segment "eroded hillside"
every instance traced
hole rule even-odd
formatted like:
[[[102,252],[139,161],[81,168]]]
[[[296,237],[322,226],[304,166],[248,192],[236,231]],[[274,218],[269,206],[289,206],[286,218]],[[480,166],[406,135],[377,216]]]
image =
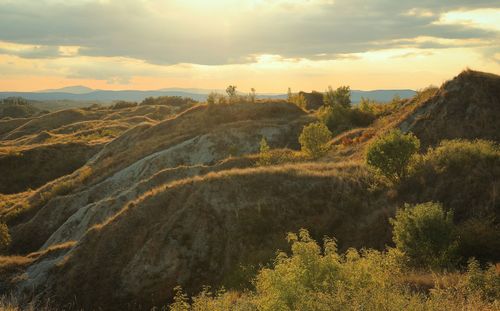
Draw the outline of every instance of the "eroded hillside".
[[[62,304],[72,301],[88,309],[144,309],[162,304],[172,298],[174,286],[181,285],[190,293],[197,293],[204,285],[245,288],[258,267],[274,257],[276,249],[286,249],[285,233],[307,227],[314,237],[336,236],[340,249],[368,247],[381,249],[392,241],[389,219],[403,203],[438,200],[450,208],[462,208],[463,215],[499,210],[497,194],[499,157],[494,153],[485,166],[477,166],[472,174],[464,173],[473,187],[455,187],[451,179],[459,175],[436,165],[396,188],[383,181],[364,164],[363,157],[367,145],[380,135],[395,128],[414,132],[425,146],[435,146],[444,138],[482,138],[498,141],[499,103],[500,76],[466,71],[437,90],[420,93],[415,98],[399,102],[390,113],[382,115],[369,127],[351,130],[333,138],[329,153],[318,159],[282,160],[267,166],[257,166],[259,144],[264,136],[272,150],[299,150],[298,137],[304,126],[318,117],[284,101],[262,101],[224,105],[198,104],[181,112],[167,106],[140,106],[121,109],[75,110],[62,111],[35,118],[0,121],[1,150],[6,150],[0,162],[11,175],[24,172],[32,162],[35,169],[61,173],[42,179],[35,186],[3,177],[0,186],[7,190],[13,184],[22,184],[1,197],[0,214],[9,226],[12,238],[9,253],[17,256],[3,257],[1,287],[16,293],[52,299]],[[37,161],[27,157],[50,148],[74,145],[90,147],[92,152],[81,156],[77,166],[63,165],[67,171],[57,170],[67,153],[46,154]],[[460,191],[458,198],[447,194],[452,188]],[[9,162],[18,154],[24,162]],[[463,207],[475,204],[472,212]],[[472,128],[463,128],[461,124],[471,124]]]

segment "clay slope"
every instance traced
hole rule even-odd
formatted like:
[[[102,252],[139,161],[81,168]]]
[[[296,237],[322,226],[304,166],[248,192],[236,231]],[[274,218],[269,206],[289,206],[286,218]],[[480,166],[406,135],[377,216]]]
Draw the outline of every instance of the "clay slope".
[[[172,297],[172,288],[178,283],[191,292],[199,291],[203,284],[218,286],[223,284],[230,287],[238,286],[242,280],[241,266],[251,268],[272,258],[276,248],[286,248],[283,238],[286,232],[304,227],[310,228],[315,236],[334,235],[342,242],[341,246],[357,246],[382,247],[390,234],[387,223],[390,206],[382,189],[370,186],[375,182],[370,173],[358,165],[302,164],[300,165],[265,168],[236,169],[168,183],[152,189],[137,199],[130,202],[115,215],[86,233],[76,247],[60,257],[59,262],[50,272],[46,270],[47,260],[34,265],[27,270],[28,281],[19,284],[25,288],[40,286],[63,301],[76,297],[80,304],[89,309],[98,306],[105,309],[137,309],[160,305]],[[38,283],[35,278],[44,272],[51,275],[50,282]]]
[[[0,169],[2,173],[0,177],[0,192],[5,194],[21,192],[30,189],[35,189],[54,179],[71,173],[82,166],[109,142],[122,133],[140,123],[154,123],[176,113],[176,108],[160,106],[147,106],[124,109],[73,109],[63,110],[37,117],[6,120],[0,120]]]
[[[500,141],[500,90],[500,76],[493,74],[467,70],[451,80],[443,84],[435,96],[420,104],[399,126],[404,131],[410,131],[414,133],[420,138],[423,147],[435,145],[441,140],[458,138],[471,139],[477,138]]]
[[[19,210],[17,205],[4,210],[4,215],[11,220],[13,236],[12,247],[19,252],[28,252],[71,240],[79,240],[90,227],[103,222],[124,207],[126,203],[138,197],[155,186],[164,182],[196,175],[211,169],[217,170],[228,165],[213,165],[227,157],[258,152],[260,139],[265,136],[271,145],[281,147],[296,144],[296,138],[304,123],[309,122],[310,118],[294,105],[283,103],[262,103],[253,105],[248,104],[219,107],[210,110],[204,106],[154,125],[142,124],[126,132],[121,136],[107,145],[93,160],[87,163],[88,170],[92,172],[85,185],[80,185],[70,193],[41,203],[39,198],[59,187],[58,184],[75,184],[74,180],[79,178],[79,172],[38,189],[29,197],[29,207]],[[254,161],[233,161],[235,166],[253,165]]]

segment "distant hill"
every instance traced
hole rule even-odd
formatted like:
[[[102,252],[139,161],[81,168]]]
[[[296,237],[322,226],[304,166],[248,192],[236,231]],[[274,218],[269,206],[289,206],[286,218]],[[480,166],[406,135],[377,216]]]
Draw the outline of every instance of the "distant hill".
[[[89,88],[85,86],[67,86],[69,87],[65,87],[57,89],[51,89],[39,91],[41,93],[49,93],[60,92],[74,94],[86,94],[94,91],[94,89]]]
[[[113,101],[117,100],[134,101],[140,102],[148,97],[169,96],[174,96],[189,97],[198,101],[204,101],[211,90],[201,89],[181,89],[177,88],[147,91],[127,90],[118,91],[104,90],[94,90],[81,86],[69,87],[56,90],[48,90],[37,92],[0,92],[0,99],[10,97],[22,97],[31,100],[61,100],[84,101]],[[402,98],[409,98],[415,95],[415,91],[411,90],[378,90],[368,91],[352,90],[351,99],[353,103],[359,102],[362,97],[384,102],[389,101],[396,95]],[[259,94],[257,98],[283,99],[287,98],[287,94]]]

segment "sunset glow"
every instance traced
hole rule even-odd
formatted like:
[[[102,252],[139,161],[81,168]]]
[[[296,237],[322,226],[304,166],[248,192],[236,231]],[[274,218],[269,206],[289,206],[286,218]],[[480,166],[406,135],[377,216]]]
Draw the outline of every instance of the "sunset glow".
[[[12,1],[0,0],[0,83],[2,91],[30,91],[78,85],[101,89],[137,89],[146,90],[170,87],[222,88],[231,83],[243,90],[253,87],[262,92],[283,92],[289,87],[296,89],[320,89],[330,85],[348,84],[357,89],[404,88],[419,89],[431,83],[438,84],[467,67],[500,73],[500,10],[497,3],[479,4],[473,1],[463,1],[459,4],[439,4],[425,5],[410,1],[403,4],[396,1],[390,10],[384,1],[374,1],[364,6],[358,1],[285,1],[173,1],[149,0],[135,1],[99,0],[61,1]]]

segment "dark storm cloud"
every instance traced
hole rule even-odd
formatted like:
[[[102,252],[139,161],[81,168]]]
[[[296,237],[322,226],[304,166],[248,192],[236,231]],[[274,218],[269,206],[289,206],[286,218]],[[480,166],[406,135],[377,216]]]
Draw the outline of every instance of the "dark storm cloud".
[[[331,3],[322,2],[305,8],[284,9],[280,7],[261,11],[249,9],[222,11],[213,11],[209,18],[199,16],[188,11],[179,11],[177,6],[172,6],[172,10],[158,14],[146,1],[125,0],[60,2],[47,0],[33,1],[0,1],[0,40],[17,43],[41,45],[44,49],[25,54],[17,53],[21,57],[50,57],[60,45],[81,46],[80,55],[97,56],[117,56],[130,57],[157,64],[195,63],[212,65],[253,61],[252,55],[263,54],[277,54],[289,58],[332,59],[346,54],[399,47],[446,48],[446,43],[418,42],[410,39],[423,36],[450,39],[482,39],[486,44],[499,38],[498,32],[461,25],[440,25],[435,23],[441,13],[461,9],[496,8],[500,7],[499,1],[438,1],[422,0],[418,1],[380,0],[369,1],[353,0],[338,0]]]

